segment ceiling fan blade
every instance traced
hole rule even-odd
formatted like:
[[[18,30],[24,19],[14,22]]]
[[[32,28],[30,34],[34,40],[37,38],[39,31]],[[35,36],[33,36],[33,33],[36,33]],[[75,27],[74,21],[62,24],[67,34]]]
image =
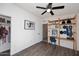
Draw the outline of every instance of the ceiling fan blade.
[[[51,10],[50,13],[51,15],[55,15],[54,14]]]
[[[36,6],[36,8],[45,9],[47,8],[44,7]]]
[[[63,6],[59,6],[51,8],[54,10],[55,9],[63,9],[65,7]]]
[[[52,3],[47,4],[50,5],[52,5]]]
[[[49,3],[47,6],[47,8],[51,8],[52,7],[52,3]]]
[[[44,11],[41,15],[42,15],[48,11]]]

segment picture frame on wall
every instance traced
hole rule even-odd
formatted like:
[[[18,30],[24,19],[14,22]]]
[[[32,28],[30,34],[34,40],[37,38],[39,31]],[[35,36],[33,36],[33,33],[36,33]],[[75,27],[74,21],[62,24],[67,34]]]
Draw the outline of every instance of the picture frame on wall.
[[[35,23],[33,22],[28,20],[24,20],[24,29],[27,30],[35,30]]]

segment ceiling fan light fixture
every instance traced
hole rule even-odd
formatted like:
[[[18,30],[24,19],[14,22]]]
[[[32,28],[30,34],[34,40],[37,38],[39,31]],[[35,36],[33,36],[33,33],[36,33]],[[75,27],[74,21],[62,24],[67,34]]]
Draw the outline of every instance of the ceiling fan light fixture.
[[[42,13],[41,14],[41,15],[45,14],[47,12],[51,14],[52,15],[54,15],[53,10],[58,9],[63,9],[64,7],[65,6],[60,6],[52,7],[52,3],[47,3],[49,4],[45,7],[36,6],[36,8],[42,9],[46,10]]]
[[[47,12],[50,12],[52,10],[48,9],[47,8]]]

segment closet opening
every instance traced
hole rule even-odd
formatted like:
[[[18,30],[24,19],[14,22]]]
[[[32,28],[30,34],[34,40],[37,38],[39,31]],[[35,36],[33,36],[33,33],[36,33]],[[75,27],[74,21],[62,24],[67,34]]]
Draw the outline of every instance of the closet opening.
[[[0,14],[0,56],[9,56],[10,54],[10,49],[11,37],[11,17],[3,15]]]

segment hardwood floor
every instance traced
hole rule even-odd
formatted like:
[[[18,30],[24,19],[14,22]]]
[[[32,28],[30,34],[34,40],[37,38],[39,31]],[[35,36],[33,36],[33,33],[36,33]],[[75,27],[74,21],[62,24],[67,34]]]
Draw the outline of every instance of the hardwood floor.
[[[0,56],[10,56],[10,50],[6,50],[6,51],[0,53]]]
[[[15,56],[76,56],[74,55],[79,56],[79,52],[78,51],[76,55],[72,49],[70,49],[62,47],[57,47],[55,48],[53,47],[49,44],[45,42],[42,42],[38,43],[20,52],[14,55]]]

